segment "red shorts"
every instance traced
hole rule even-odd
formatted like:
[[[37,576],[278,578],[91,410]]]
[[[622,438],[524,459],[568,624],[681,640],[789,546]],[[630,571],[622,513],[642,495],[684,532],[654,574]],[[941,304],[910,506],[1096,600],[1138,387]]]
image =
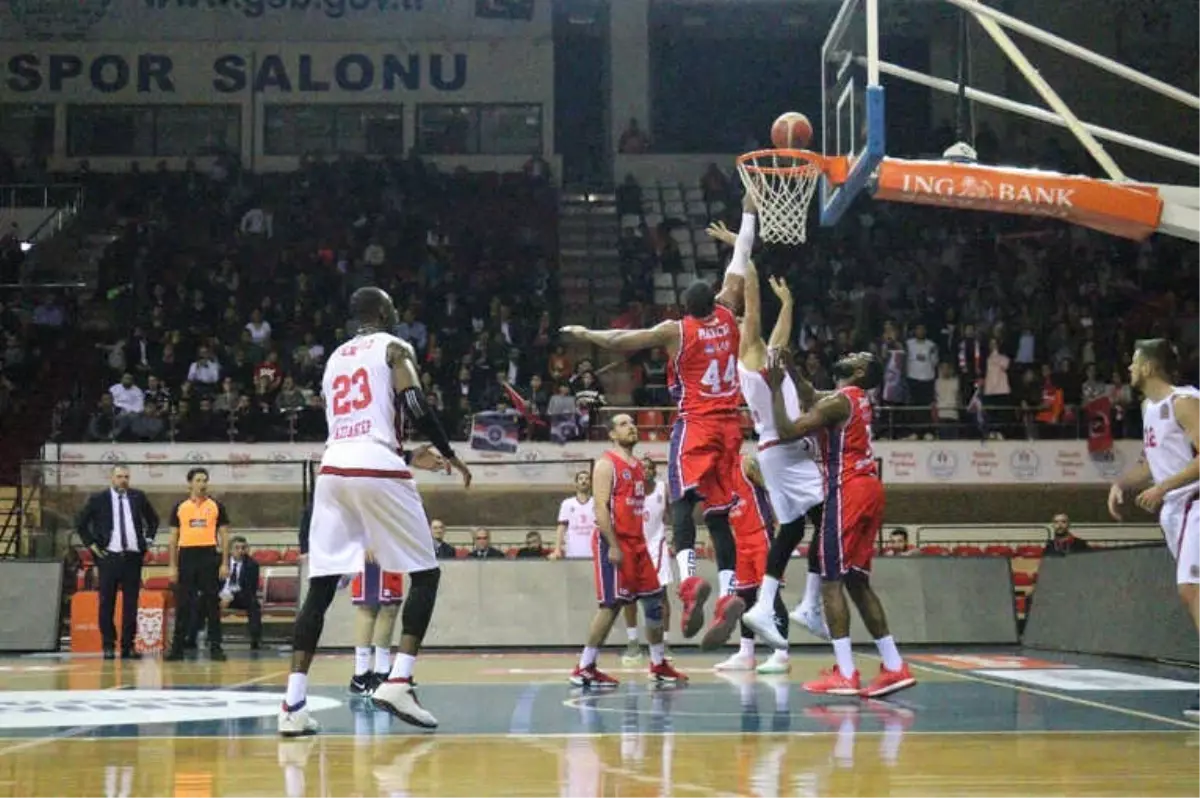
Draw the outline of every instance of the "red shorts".
[[[735,589],[740,590],[759,587],[765,574],[771,539],[766,528],[761,528],[755,534],[735,535],[736,558],[735,573]]]
[[[824,506],[821,533],[817,539],[820,574],[825,579],[837,579],[852,569],[869,574],[873,556],[879,542],[879,535],[882,528],[885,502],[883,484],[876,478],[869,476],[858,476],[828,490]]]
[[[593,533],[592,547],[597,601],[603,608],[629,603],[640,597],[662,592],[657,570],[642,536],[625,538],[617,536],[623,557],[619,567],[614,567],[608,558],[609,544],[598,531]]]
[[[376,563],[367,563],[363,571],[354,577],[351,583],[351,599],[353,604],[374,607],[398,604],[403,601],[403,574],[384,571]]]
[[[737,412],[710,416],[677,417],[670,438],[668,461],[668,483],[672,501],[678,501],[690,490],[694,490],[702,498],[705,512],[726,510],[733,505],[734,497],[734,480],[738,467],[738,457],[743,441],[741,419]]]

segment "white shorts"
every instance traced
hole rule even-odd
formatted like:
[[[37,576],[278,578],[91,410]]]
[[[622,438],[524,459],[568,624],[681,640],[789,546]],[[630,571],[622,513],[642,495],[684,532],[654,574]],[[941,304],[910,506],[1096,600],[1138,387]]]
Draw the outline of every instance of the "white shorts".
[[[1160,523],[1169,550],[1176,561],[1177,584],[1200,584],[1200,497],[1193,493],[1167,497],[1160,511]]]
[[[676,582],[672,559],[669,554],[665,533],[653,539],[647,539],[647,547],[658,576],[660,586],[665,587]]]
[[[408,573],[438,568],[433,538],[417,485],[408,472],[394,471],[392,476],[379,476],[384,470],[323,467],[316,481],[309,544],[309,576],[356,574],[364,569],[366,550],[371,551],[379,565],[385,571]]]
[[[824,501],[824,487],[820,468],[814,459],[810,441],[803,439],[786,443],[769,444],[758,452],[758,460],[773,510],[780,524],[788,523],[804,517],[811,509]]]

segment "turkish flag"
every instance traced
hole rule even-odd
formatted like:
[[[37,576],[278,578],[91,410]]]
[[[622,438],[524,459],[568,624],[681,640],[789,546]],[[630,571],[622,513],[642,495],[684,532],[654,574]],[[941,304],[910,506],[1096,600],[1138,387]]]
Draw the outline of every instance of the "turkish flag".
[[[1111,422],[1112,402],[1110,396],[1101,396],[1090,401],[1084,407],[1085,414],[1088,425],[1088,449],[1091,454],[1110,452],[1113,447],[1113,439]]]

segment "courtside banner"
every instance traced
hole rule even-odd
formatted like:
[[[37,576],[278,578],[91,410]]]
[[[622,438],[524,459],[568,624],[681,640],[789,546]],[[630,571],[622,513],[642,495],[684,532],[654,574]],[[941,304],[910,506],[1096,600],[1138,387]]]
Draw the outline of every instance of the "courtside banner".
[[[1109,452],[1089,453],[1087,440],[1071,441],[917,442],[877,442],[873,448],[887,486],[949,486],[1106,485],[1139,457],[1141,441],[1117,440]],[[302,484],[304,463],[321,458],[322,444],[78,444],[46,445],[42,462],[30,463],[26,468],[39,471],[46,484],[85,488],[107,487],[112,464],[125,463],[133,467],[135,483],[144,488],[180,488],[189,466],[208,466],[224,489],[275,487],[285,489]],[[600,442],[545,443],[521,442],[515,451],[467,451],[463,454],[474,467],[476,484],[487,486],[560,486],[571,481],[581,462],[591,462],[607,448]],[[418,480],[425,486],[459,486],[458,476],[418,472]],[[664,441],[640,443],[639,452],[665,463],[669,444]]]

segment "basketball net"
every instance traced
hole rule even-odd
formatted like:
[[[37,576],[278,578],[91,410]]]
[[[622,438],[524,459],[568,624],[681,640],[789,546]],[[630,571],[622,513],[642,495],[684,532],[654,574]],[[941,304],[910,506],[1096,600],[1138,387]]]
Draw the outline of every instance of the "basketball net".
[[[808,150],[763,150],[747,153],[738,158],[738,172],[746,191],[757,207],[759,229],[763,242],[796,245],[806,242],[808,212],[824,168],[824,158]]]

